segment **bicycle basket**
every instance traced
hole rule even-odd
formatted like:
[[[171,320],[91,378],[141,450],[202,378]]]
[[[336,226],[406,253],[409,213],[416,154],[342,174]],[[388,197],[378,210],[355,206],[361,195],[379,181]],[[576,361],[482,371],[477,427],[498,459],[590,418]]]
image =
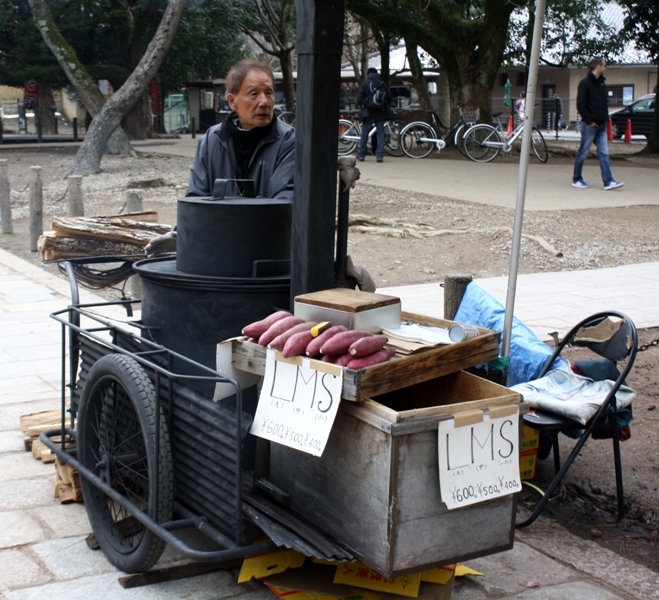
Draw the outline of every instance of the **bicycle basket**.
[[[461,108],[460,113],[461,115],[467,123],[474,123],[478,122],[479,118],[479,114],[480,112],[479,108],[472,109],[466,108]]]

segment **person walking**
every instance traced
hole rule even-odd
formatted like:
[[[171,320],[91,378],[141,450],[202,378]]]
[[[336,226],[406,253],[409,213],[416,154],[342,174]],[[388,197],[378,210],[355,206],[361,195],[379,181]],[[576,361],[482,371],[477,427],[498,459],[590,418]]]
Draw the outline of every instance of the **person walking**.
[[[554,102],[555,118],[555,130],[558,131],[559,129],[566,130],[566,125],[565,120],[563,117],[563,101],[556,92],[553,95]]]
[[[517,115],[517,123],[523,122],[524,118],[526,99],[526,91],[521,91],[519,97],[515,103],[515,107]]]
[[[580,129],[581,137],[581,144],[576,157],[573,174],[573,186],[579,188],[587,188],[590,186],[583,180],[582,173],[583,165],[593,143],[595,144],[603,182],[605,190],[612,190],[623,186],[624,184],[615,180],[611,173],[608,149],[607,130],[607,124],[609,119],[607,91],[603,74],[606,68],[606,63],[604,59],[597,57],[592,59],[589,66],[590,70],[587,76],[579,83],[577,95],[577,110],[581,117]]]
[[[357,157],[359,161],[364,161],[368,145],[369,133],[375,124],[377,141],[376,150],[377,163],[383,162],[385,141],[384,123],[390,119],[390,107],[393,97],[387,85],[382,81],[377,69],[371,67],[367,71],[367,79],[361,84],[356,97],[357,103],[360,109],[359,116],[362,122],[361,138]]]

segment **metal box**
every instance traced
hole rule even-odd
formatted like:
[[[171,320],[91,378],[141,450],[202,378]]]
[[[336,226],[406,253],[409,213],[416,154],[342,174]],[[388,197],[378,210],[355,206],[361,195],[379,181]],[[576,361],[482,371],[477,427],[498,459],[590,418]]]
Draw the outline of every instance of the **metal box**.
[[[449,511],[441,500],[438,470],[438,422],[464,410],[483,410],[507,404],[523,404],[519,394],[463,371],[459,371],[358,403],[342,402],[325,451],[319,458],[276,444],[271,444],[270,481],[289,495],[291,509],[305,517],[338,542],[346,546],[368,565],[387,577],[394,577],[509,549],[513,546],[515,502],[511,495]]]

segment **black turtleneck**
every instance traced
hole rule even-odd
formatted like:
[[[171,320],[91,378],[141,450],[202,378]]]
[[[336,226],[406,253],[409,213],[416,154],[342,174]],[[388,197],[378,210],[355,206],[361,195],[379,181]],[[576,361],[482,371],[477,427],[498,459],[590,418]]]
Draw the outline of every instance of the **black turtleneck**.
[[[239,178],[246,178],[250,161],[257,146],[260,140],[268,134],[275,125],[275,118],[267,125],[263,127],[256,127],[249,130],[244,130],[239,127],[237,116],[235,112],[229,115],[227,119],[228,134],[232,137],[237,165],[237,171],[236,176]]]

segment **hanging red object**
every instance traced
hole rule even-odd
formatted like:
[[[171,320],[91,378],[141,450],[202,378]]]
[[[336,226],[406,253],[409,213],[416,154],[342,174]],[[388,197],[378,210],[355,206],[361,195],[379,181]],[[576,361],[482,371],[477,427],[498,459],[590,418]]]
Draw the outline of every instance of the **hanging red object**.
[[[612,122],[613,121],[609,120],[607,126],[607,138],[609,142],[613,141],[613,137]]]
[[[629,118],[627,121],[626,130],[624,136],[624,142],[629,144],[632,140],[632,126],[631,121]]]

